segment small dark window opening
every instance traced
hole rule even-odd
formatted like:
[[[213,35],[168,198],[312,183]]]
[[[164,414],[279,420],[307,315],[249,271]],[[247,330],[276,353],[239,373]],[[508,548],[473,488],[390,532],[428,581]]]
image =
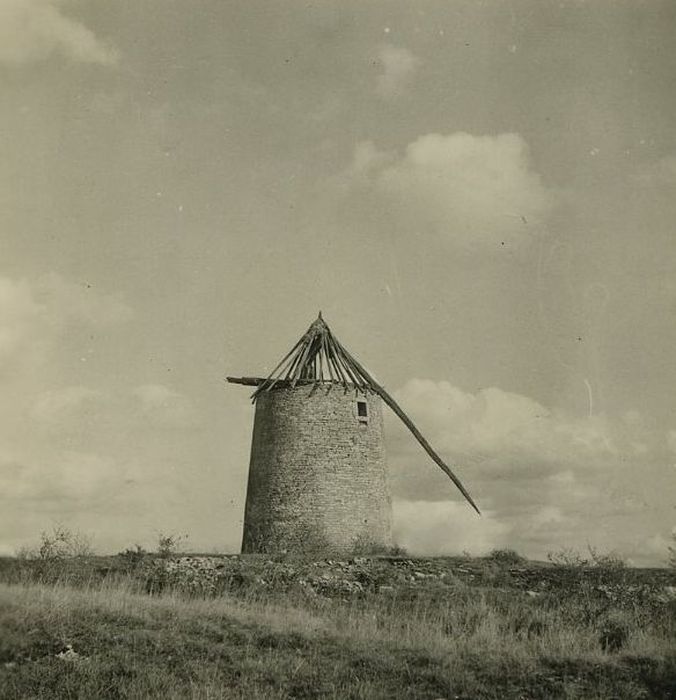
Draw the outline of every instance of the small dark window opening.
[[[357,412],[358,418],[367,418],[368,415],[367,410],[367,403],[364,401],[357,401]]]

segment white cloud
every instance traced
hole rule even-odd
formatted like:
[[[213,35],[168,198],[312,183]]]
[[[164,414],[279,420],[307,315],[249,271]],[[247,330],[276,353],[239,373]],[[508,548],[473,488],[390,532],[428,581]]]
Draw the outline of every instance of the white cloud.
[[[676,543],[673,536],[673,530],[672,532],[672,536],[666,536],[662,533],[658,533],[646,539],[645,543],[645,547],[648,553],[652,555],[659,560],[666,560],[669,555],[669,547],[673,547]]]
[[[0,378],[12,376],[16,379],[22,369],[31,374],[42,364],[49,361],[55,341],[74,325],[80,324],[98,328],[126,322],[134,316],[132,310],[119,296],[99,292],[86,283],[75,283],[53,273],[33,280],[8,278],[0,276],[0,361]]]
[[[106,387],[92,387],[79,383],[83,378],[78,368],[83,339],[88,339],[95,329],[112,328],[131,318],[133,312],[118,296],[100,292],[85,283],[77,284],[54,273],[35,279],[15,279],[0,276],[0,462],[0,533],[9,538],[20,529],[20,521],[28,519],[44,527],[49,524],[39,518],[60,517],[78,508],[97,509],[125,483],[126,471],[109,447],[114,441],[115,424]],[[76,383],[67,384],[66,375],[77,377]]]
[[[461,504],[450,502],[439,502],[409,501],[395,499],[393,503],[393,535],[396,542],[412,553],[422,555],[458,554],[466,550],[475,556],[485,554],[494,548],[504,546],[511,527],[494,519],[490,513],[484,513],[482,518],[468,517],[467,509]]]
[[[0,62],[12,64],[20,64],[43,59],[58,51],[74,61],[110,65],[117,61],[117,53],[96,37],[92,31],[79,21],[63,13],[61,7],[64,3],[59,0],[0,0]]]
[[[568,519],[563,514],[561,508],[552,505],[548,505],[538,509],[531,518],[532,525],[536,527],[541,527],[550,524],[559,524],[566,521]]]
[[[390,98],[400,96],[412,80],[420,61],[408,49],[396,47],[390,44],[385,44],[379,48],[378,58],[383,70],[378,77],[376,91],[382,97]]]
[[[403,157],[379,152],[369,143],[358,145],[350,172],[356,186],[382,202],[409,235],[430,234],[468,250],[500,250],[525,243],[537,234],[553,203],[553,196],[544,186],[539,175],[532,170],[526,144],[520,135],[507,133],[496,136],[476,136],[458,131],[452,135],[428,134],[409,144]]]
[[[185,427],[193,425],[196,419],[196,411],[189,398],[164,385],[156,384],[145,384],[135,388],[132,393],[139,401],[142,414],[158,425],[163,425],[169,427]]]
[[[468,549],[475,551],[508,546],[541,559],[549,552],[569,546],[583,551],[589,543],[603,550],[617,549],[643,563],[651,558],[642,543],[659,528],[670,507],[665,493],[670,491],[663,437],[646,426],[639,415],[630,430],[625,420],[615,423],[601,416],[576,418],[555,413],[533,399],[493,387],[470,393],[446,383],[414,378],[395,394],[398,402],[465,485],[485,515],[479,520],[449,480],[429,459],[397,418],[387,414],[388,450],[396,505],[398,539],[414,552],[441,553]],[[644,447],[638,455],[635,448],[638,439]]]
[[[68,386],[42,392],[37,398],[33,408],[32,415],[36,420],[52,424],[59,424],[64,420],[72,420],[78,417],[82,410],[85,410],[88,404],[101,397],[101,393],[84,386]]]
[[[378,151],[375,145],[372,141],[364,141],[357,144],[354,151],[352,162],[350,168],[350,176],[367,178],[377,174],[380,169],[385,167],[396,160],[396,154]]]
[[[0,465],[0,485],[5,508],[20,503],[29,508],[38,501],[47,504],[55,504],[60,508],[67,510],[70,502],[79,500],[83,498],[96,499],[111,497],[116,485],[123,484],[125,477],[124,471],[113,459],[94,453],[66,450],[48,455],[34,451],[32,455],[25,452],[21,461],[5,462]],[[91,502],[87,504],[88,509],[95,504]]]
[[[165,405],[179,395],[164,385],[152,384],[137,386],[132,392],[136,397],[140,399],[145,410],[151,410]]]
[[[462,390],[445,381],[437,382],[421,379],[411,379],[396,395],[400,403],[410,415],[423,425],[437,447],[456,461],[482,464],[482,473],[519,473],[522,477],[550,475],[562,471],[561,464],[584,464],[586,470],[616,453],[617,448],[610,436],[607,423],[603,417],[572,419],[554,415],[544,406],[525,396],[504,391],[496,387],[481,389],[474,394]],[[412,446],[404,431],[397,429],[394,435],[397,447],[405,440],[409,450]]]
[[[16,546],[33,543],[39,532],[57,521],[89,533],[96,532],[105,548],[121,547],[133,540],[137,531],[149,535],[154,527],[170,527],[175,509],[189,488],[203,488],[192,472],[196,436],[183,429],[196,426],[196,412],[189,398],[162,383],[144,384],[133,389],[118,386],[114,369],[119,359],[106,357],[108,343],[114,346],[115,336],[134,313],[119,295],[99,291],[85,280],[78,282],[52,274],[35,279],[14,279],[0,276],[0,536],[0,546],[10,551]]]
[[[96,451],[49,449],[46,443],[24,449],[20,461],[8,462],[0,458],[0,551],[14,552],[20,545],[35,546],[39,533],[59,523],[94,537],[104,551],[116,551],[132,542],[152,536],[153,528],[173,527],[172,512],[187,486],[177,484],[171,459],[157,459],[151,462],[103,454]]]

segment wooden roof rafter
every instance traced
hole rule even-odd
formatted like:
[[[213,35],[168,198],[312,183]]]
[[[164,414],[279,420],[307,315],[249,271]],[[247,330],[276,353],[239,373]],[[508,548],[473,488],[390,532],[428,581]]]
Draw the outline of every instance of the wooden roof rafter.
[[[339,345],[319,312],[319,316],[283,360],[273,370],[268,377],[260,382],[251,397],[254,402],[263,393],[272,390],[280,381],[293,387],[300,383],[324,383],[328,382],[342,384],[346,389],[353,388],[362,391],[372,390],[369,380],[356,369],[350,358]]]

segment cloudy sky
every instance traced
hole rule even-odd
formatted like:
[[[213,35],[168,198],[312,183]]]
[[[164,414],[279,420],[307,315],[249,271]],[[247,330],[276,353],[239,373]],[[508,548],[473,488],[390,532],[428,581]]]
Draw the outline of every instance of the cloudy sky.
[[[614,549],[637,563],[661,563],[676,522],[676,120],[676,8],[672,2],[447,2],[224,2],[217,0],[0,0],[0,552],[10,553],[56,522],[91,534],[101,551],[117,551],[135,542],[152,546],[159,531],[189,533],[192,549],[234,551],[239,546],[252,419],[246,388],[223,384],[225,374],[265,374],[321,311],[343,343],[378,376],[459,474],[485,514],[480,520],[395,419],[387,423],[397,539],[415,553],[441,553],[509,546],[537,558],[564,547]]]

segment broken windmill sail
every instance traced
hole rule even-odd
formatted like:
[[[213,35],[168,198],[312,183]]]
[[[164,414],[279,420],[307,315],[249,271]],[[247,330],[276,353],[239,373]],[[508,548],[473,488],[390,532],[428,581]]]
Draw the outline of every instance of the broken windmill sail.
[[[262,393],[272,391],[275,386],[318,385],[327,383],[341,384],[347,389],[354,389],[361,392],[372,392],[378,395],[403,422],[430,457],[447,475],[460,491],[476,512],[480,514],[478,507],[458,478],[432,447],[394,399],[350,353],[339,342],[319,313],[318,317],[294,346],[266,378],[248,377],[227,377],[228,382],[257,386],[251,397],[254,402]]]

